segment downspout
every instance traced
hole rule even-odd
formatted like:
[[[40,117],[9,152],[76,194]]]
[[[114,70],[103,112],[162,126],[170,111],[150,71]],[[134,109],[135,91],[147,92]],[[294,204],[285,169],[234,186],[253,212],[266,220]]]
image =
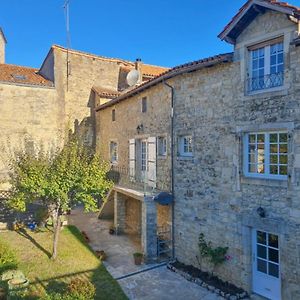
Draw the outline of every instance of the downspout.
[[[175,259],[175,237],[174,230],[175,210],[175,205],[174,186],[174,87],[167,83],[168,82],[163,81],[164,85],[171,89],[171,152],[171,193],[173,197],[172,208],[172,235],[172,259]]]

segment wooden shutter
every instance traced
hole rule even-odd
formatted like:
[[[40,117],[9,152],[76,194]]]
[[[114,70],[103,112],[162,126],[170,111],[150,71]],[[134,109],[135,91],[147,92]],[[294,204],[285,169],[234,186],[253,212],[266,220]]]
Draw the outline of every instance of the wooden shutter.
[[[154,187],[156,187],[156,137],[149,137],[148,140],[148,182],[149,186]]]
[[[136,157],[135,153],[136,149],[135,144],[135,139],[130,139],[129,142],[129,175],[131,180],[135,180]]]

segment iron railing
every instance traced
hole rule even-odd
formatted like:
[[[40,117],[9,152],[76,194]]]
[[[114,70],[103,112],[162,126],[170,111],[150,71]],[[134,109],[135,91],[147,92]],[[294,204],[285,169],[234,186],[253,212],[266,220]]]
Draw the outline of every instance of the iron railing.
[[[248,88],[247,86],[248,92],[251,92],[258,91],[262,90],[282,86],[284,82],[284,73],[282,72],[278,72],[280,73],[268,74],[268,75],[251,78],[250,77],[247,82]]]
[[[141,192],[145,195],[149,196],[153,196],[163,190],[161,186],[158,189],[156,182],[154,182],[148,178],[147,171],[143,172],[135,170],[130,170],[129,168],[116,166],[112,166],[108,174],[108,178],[114,182],[116,186],[130,189]]]

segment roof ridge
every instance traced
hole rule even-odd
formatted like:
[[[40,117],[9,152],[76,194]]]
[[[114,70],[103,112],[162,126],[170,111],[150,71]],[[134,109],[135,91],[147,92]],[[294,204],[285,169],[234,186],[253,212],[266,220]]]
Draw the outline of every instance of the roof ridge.
[[[4,65],[16,67],[23,68],[31,69],[37,71],[39,71],[39,68],[29,67],[31,66],[25,66],[13,64],[9,64],[7,63],[1,64],[0,62],[0,65]]]

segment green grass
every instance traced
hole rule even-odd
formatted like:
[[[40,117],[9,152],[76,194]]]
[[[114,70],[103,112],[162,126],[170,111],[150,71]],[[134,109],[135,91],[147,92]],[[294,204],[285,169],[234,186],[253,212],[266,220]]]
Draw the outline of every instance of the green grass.
[[[29,289],[30,293],[41,296],[46,293],[56,291],[60,291],[64,289],[69,281],[74,278],[88,279],[96,286],[96,295],[95,299],[106,300],[113,299],[111,300],[127,299],[117,282],[110,275],[86,242],[76,227],[72,226],[67,226],[61,231],[59,240],[58,251],[58,258],[54,261],[49,259],[52,248],[52,232],[48,230],[41,232],[24,231],[23,233],[12,231],[1,233],[0,238],[0,243],[3,242],[13,249],[19,263],[17,268],[23,271],[25,275],[30,281],[30,285]]]

